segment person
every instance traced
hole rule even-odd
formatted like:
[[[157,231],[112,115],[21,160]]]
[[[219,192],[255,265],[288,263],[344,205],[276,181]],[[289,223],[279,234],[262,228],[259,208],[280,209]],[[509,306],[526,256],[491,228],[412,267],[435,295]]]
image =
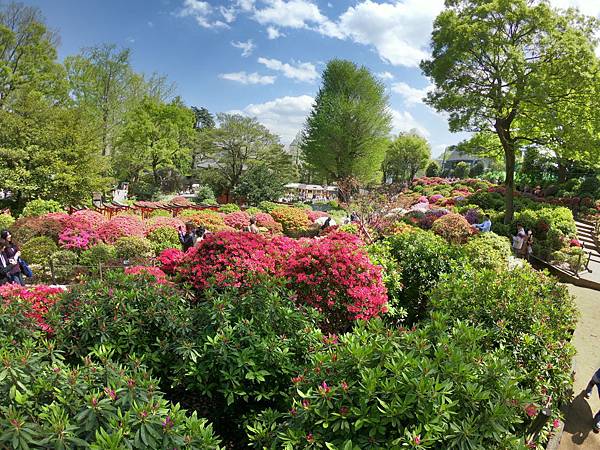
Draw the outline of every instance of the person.
[[[353,210],[350,216],[350,221],[353,222],[357,222],[359,221],[359,217],[357,213],[354,211]]]
[[[22,256],[18,246],[12,241],[12,236],[8,230],[5,230],[0,233],[0,237],[5,241],[5,247],[3,251],[4,256],[13,267],[10,270],[7,275],[8,281],[12,283],[16,283],[24,287],[24,282],[23,277],[19,263],[19,258]]]
[[[599,399],[600,397],[600,368],[598,368],[590,380],[586,388],[585,393],[585,398],[588,399],[590,398],[594,387],[596,387],[598,391]],[[596,433],[600,432],[600,409],[594,417],[593,422],[594,423],[593,430]]]
[[[179,240],[182,246],[183,253],[185,252],[190,248],[194,247],[195,243],[196,243],[197,235],[195,231],[196,228],[194,222],[187,222],[185,225],[185,233],[183,229],[179,231]]]
[[[479,224],[475,224],[474,227],[481,232],[490,232],[491,230],[492,223],[489,215],[486,214],[482,223]]]
[[[513,250],[517,256],[521,256],[523,253],[523,249],[526,248],[525,243],[527,235],[522,225],[517,223],[517,234],[512,237],[513,243]]]
[[[533,234],[532,230],[528,230],[527,233],[526,239],[524,244],[525,246],[523,254],[525,259],[529,260],[531,256],[533,253]]]
[[[199,246],[199,245],[204,239],[207,233],[207,230],[203,227],[199,227],[195,229],[195,241],[194,246]]]
[[[11,264],[4,254],[4,251],[7,246],[7,242],[3,239],[0,239],[0,285],[6,284],[10,282],[9,277],[9,273],[13,268],[14,264]]]
[[[321,230],[324,230],[332,226],[332,219],[329,217],[327,217],[323,224],[321,226]]]
[[[260,230],[257,225],[257,221],[255,217],[251,217],[249,226],[245,227],[245,231],[256,234],[260,234]]]

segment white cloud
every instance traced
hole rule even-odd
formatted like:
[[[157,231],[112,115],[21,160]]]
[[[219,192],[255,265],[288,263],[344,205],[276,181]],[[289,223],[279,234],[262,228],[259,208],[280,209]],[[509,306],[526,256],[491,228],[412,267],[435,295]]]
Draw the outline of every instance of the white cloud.
[[[147,24],[147,26],[151,28],[154,27],[154,23],[152,21],[148,21]]]
[[[231,42],[231,45],[234,47],[242,50],[242,57],[246,57],[250,56],[255,48],[255,46],[251,38],[248,41],[244,42],[241,41],[237,42]]]
[[[403,97],[404,102],[406,106],[411,106],[423,103],[423,99],[427,94],[433,87],[432,85],[426,87],[422,89],[413,88],[404,82],[397,82],[392,85],[392,91],[399,94]]]
[[[241,10],[246,12],[251,11],[253,10],[254,6],[254,0],[237,0],[236,4]]]
[[[424,137],[428,138],[430,135],[429,131],[416,121],[416,120],[409,112],[405,111],[398,111],[393,109],[391,110],[392,118],[392,132],[396,134],[403,132],[415,131]]]
[[[392,80],[394,79],[394,75],[387,71],[385,71],[377,74],[377,77],[384,80]]]
[[[596,17],[600,17],[600,3],[596,0],[550,0],[550,4],[555,7],[558,8],[566,9],[570,7],[578,8],[581,13],[592,16]]]
[[[270,59],[261,57],[257,59],[259,63],[264,65],[268,68],[272,70],[281,72],[285,77],[299,81],[306,82],[311,82],[316,80],[319,76],[319,75],[314,64],[298,62],[292,64],[284,63],[276,59]]]
[[[277,77],[273,76],[261,75],[255,72],[253,73],[247,73],[244,71],[239,72],[219,74],[219,78],[226,80],[238,82],[242,84],[260,84],[265,85],[274,83]]]
[[[212,20],[211,16],[213,13],[213,8],[209,3],[199,0],[184,0],[183,7],[178,14],[181,17],[193,17],[199,25],[205,28],[228,28],[227,24],[219,20]]]
[[[234,22],[237,16],[237,10],[233,7],[228,8],[220,5],[219,10],[224,19],[226,23],[230,23]]]
[[[286,35],[282,34],[279,29],[275,27],[271,26],[270,25],[267,29],[268,38],[272,40]]]
[[[238,112],[251,117],[256,117],[258,121],[264,125],[270,130],[280,136],[284,144],[289,144],[303,127],[307,116],[311,110],[314,99],[308,95],[302,95],[297,97],[287,96],[279,98],[264,103],[247,105],[243,110]]]

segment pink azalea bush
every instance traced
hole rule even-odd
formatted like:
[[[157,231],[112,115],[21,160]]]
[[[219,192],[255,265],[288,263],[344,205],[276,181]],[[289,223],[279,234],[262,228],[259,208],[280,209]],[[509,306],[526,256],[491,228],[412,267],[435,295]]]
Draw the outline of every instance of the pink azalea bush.
[[[283,228],[281,224],[276,221],[270,214],[260,212],[253,215],[257,222],[257,226],[259,227],[268,229],[270,233],[276,234],[280,234],[283,232]]]
[[[153,278],[157,284],[165,284],[168,282],[166,273],[158,267],[148,266],[133,266],[125,269],[125,273],[129,275],[138,275],[149,276]]]
[[[27,303],[27,312],[25,316],[33,319],[41,330],[49,334],[55,331],[51,328],[46,321],[46,315],[51,307],[57,302],[64,289],[59,287],[53,287],[45,285],[28,286],[26,287],[15,284],[5,284],[0,287],[0,296],[5,303]]]
[[[110,220],[98,228],[97,232],[99,237],[106,243],[112,244],[118,239],[122,237],[138,237],[143,238],[145,235],[145,229],[143,221],[138,216],[124,215],[114,217]]]
[[[236,229],[241,230],[250,225],[250,215],[247,213],[242,211],[230,212],[232,213],[225,214],[223,220],[226,225]]]
[[[181,219],[173,217],[158,216],[150,218],[146,222],[146,235],[154,231],[159,228],[166,227],[172,228],[178,231],[185,228],[185,224]]]
[[[167,248],[160,253],[157,258],[158,262],[161,264],[161,268],[165,273],[170,274],[174,274],[176,269],[182,260],[184,255],[184,254],[180,249],[172,248]]]
[[[99,242],[99,238],[97,234],[94,230],[75,227],[67,227],[59,234],[59,243],[62,248],[68,250],[86,250]]]
[[[307,211],[307,213],[308,217],[311,222],[315,222],[318,218],[324,217],[328,217],[330,216],[326,213],[321,211]]]
[[[95,229],[107,222],[108,220],[104,215],[98,212],[90,210],[81,210],[75,212],[69,216],[69,219],[67,220],[67,224],[74,220],[80,223],[84,222],[88,224],[90,228]]]

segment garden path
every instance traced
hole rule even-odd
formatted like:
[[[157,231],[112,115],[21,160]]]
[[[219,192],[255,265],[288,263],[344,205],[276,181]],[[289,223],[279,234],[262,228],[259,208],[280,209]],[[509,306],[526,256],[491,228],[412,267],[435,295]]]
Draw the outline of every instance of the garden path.
[[[589,269],[593,272],[588,272],[580,275],[580,278],[586,279],[600,283],[600,254],[599,250],[596,246],[593,238],[594,228],[593,224],[589,222],[576,221],[578,239],[584,244],[584,249],[592,254],[589,263]]]
[[[576,299],[576,303],[581,315],[574,334],[573,343],[577,350],[577,354],[574,360],[574,369],[575,373],[574,388],[575,398],[566,411],[566,421],[563,435],[560,443],[559,450],[596,450],[600,449],[600,435],[592,432],[592,417],[600,408],[600,401],[596,389],[588,401],[583,396],[583,391],[595,370],[600,366],[600,292],[580,287],[569,285],[569,289]]]

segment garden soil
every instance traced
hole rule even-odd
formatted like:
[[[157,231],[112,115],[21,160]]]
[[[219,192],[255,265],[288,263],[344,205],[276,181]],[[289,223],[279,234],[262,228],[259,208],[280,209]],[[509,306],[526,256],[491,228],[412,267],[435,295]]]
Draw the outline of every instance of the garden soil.
[[[574,400],[567,410],[564,432],[560,443],[559,450],[581,449],[600,450],[600,434],[595,434],[592,430],[594,414],[600,409],[600,400],[596,387],[589,401],[584,398],[584,390],[593,373],[600,367],[600,292],[575,286],[569,286],[570,292],[575,295],[577,305],[581,315],[574,336],[573,343],[578,351],[574,361],[575,378],[574,383]]]

